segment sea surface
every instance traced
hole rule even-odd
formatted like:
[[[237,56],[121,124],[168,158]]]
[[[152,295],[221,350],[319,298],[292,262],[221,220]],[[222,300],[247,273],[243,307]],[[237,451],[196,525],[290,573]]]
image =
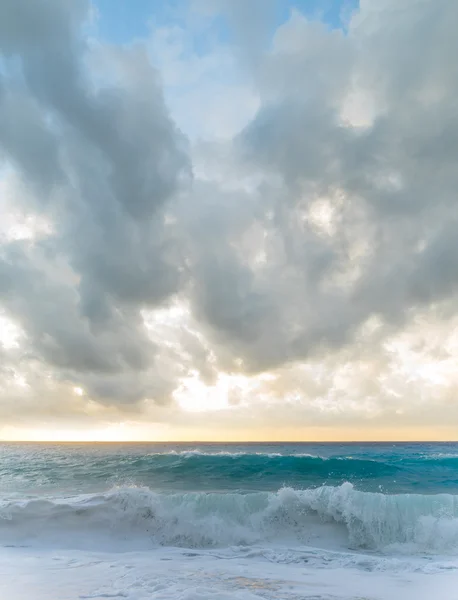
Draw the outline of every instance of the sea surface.
[[[203,600],[310,599],[394,600],[425,599],[458,600],[458,443],[281,444],[17,444],[0,444],[0,598],[11,600],[73,600],[105,598]]]

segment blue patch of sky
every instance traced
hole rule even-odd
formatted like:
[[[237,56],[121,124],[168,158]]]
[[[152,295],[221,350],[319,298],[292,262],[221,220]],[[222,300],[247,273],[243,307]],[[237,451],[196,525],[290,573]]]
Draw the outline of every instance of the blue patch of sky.
[[[98,33],[101,38],[109,42],[118,44],[129,43],[135,39],[147,37],[155,24],[162,26],[185,25],[188,8],[188,0],[92,0],[99,13],[97,27]],[[345,30],[349,14],[358,8],[359,0],[275,0],[275,16],[272,20],[272,32],[289,18],[292,10],[296,10],[303,14],[310,19],[322,21],[332,29],[339,28]],[[213,35],[217,35],[219,43],[227,43],[232,41],[232,33],[230,25],[224,17],[220,16],[214,20],[212,28]],[[205,36],[196,39],[194,51],[205,53],[206,47]]]
[[[129,43],[136,39],[146,38],[149,34],[152,24],[174,24],[179,22],[182,9],[188,2],[180,0],[92,0],[98,12],[98,33],[101,38],[115,44]]]
[[[311,20],[319,20],[326,24],[330,29],[341,29],[346,30],[348,18],[359,6],[359,0],[289,0],[282,3],[283,11],[283,21],[287,19],[292,9],[299,11]]]

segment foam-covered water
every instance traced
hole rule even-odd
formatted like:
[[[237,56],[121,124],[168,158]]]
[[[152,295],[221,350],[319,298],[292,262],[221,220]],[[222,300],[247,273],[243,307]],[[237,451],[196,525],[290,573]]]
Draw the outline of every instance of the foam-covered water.
[[[74,552],[101,553],[111,556],[143,556],[163,560],[173,550],[175,559],[191,556],[207,565],[209,557],[249,566],[250,571],[263,560],[275,565],[307,563],[309,569],[324,568],[414,573],[454,572],[458,562],[458,444],[372,444],[164,445],[65,445],[5,444],[0,446],[0,545],[10,553],[51,553],[74,558]]]

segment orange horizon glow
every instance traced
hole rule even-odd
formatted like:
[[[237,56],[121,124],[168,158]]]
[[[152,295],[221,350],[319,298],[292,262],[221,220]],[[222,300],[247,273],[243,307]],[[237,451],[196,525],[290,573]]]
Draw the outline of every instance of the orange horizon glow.
[[[149,426],[149,434],[146,426],[135,428],[110,427],[103,430],[86,431],[37,429],[12,429],[0,433],[0,442],[34,443],[191,443],[314,443],[421,442],[458,442],[458,436],[455,428],[437,428],[367,429],[366,435],[361,435],[361,429],[342,430],[327,428],[293,429],[291,428],[234,431],[230,433],[213,431],[211,435],[206,431],[196,429],[188,430],[164,427],[162,431],[156,431],[154,435],[151,430],[157,428]]]

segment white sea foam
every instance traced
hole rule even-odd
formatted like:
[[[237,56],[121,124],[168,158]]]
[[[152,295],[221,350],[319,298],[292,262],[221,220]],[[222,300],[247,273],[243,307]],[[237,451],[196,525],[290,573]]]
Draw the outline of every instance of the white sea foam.
[[[310,454],[288,454],[276,452],[258,452],[236,451],[232,452],[228,451],[205,451],[198,449],[192,449],[190,450],[181,450],[183,451],[172,450],[165,452],[152,452],[147,455],[150,456],[177,456],[186,458],[195,457],[217,457],[221,456],[228,457],[238,457],[261,456],[265,456],[270,458],[295,456],[302,457],[318,458],[320,457]]]
[[[303,600],[376,600],[455,600],[457,576],[454,563],[437,563],[436,571],[431,571],[417,558],[394,569],[385,558],[356,556],[358,562],[353,564],[350,555],[328,555],[319,551],[304,553],[288,551],[261,550],[254,552],[239,550],[201,550],[192,552],[180,549],[159,548],[144,552],[114,553],[67,550],[36,551],[22,548],[0,549],[0,563],[8,576],[0,578],[0,597],[11,600],[98,600],[110,598],[133,600]]]

